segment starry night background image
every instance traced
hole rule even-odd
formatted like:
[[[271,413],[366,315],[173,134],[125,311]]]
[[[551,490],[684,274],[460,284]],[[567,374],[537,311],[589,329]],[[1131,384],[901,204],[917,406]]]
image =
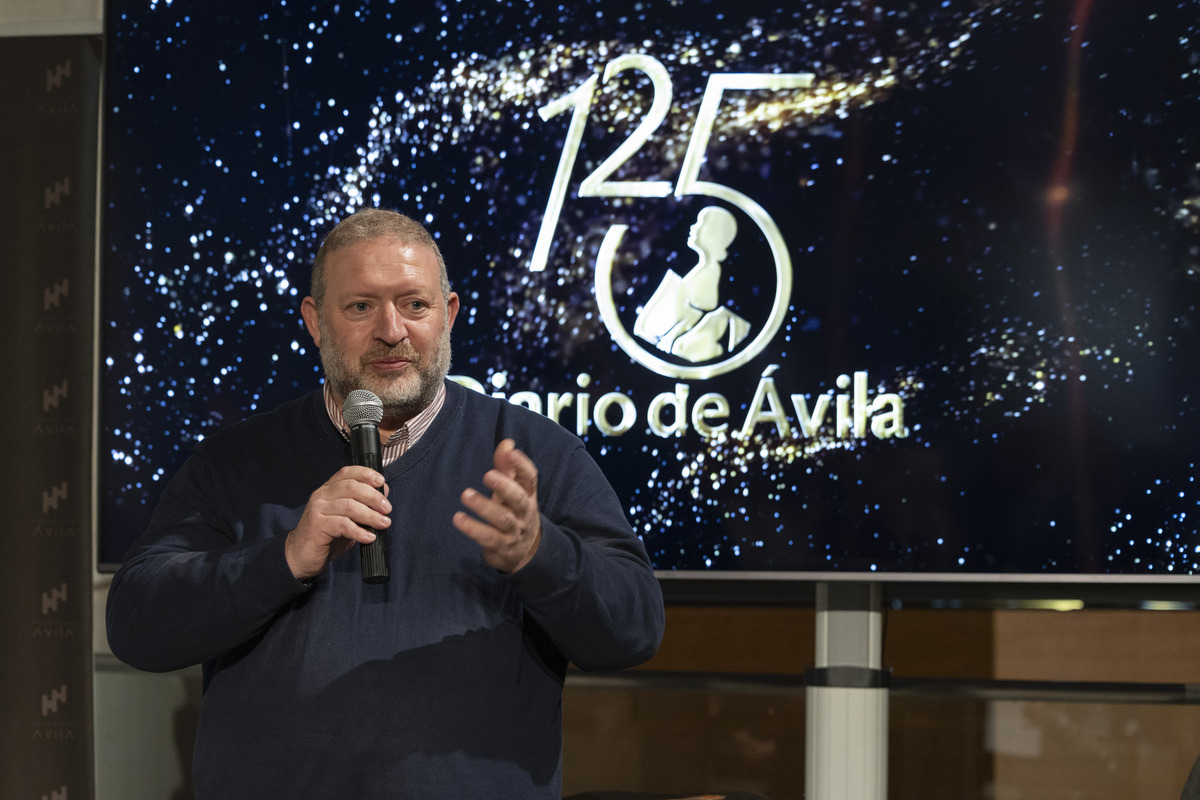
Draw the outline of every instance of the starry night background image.
[[[1200,486],[1196,486],[1200,373],[1200,0],[1137,3],[998,0],[874,3],[643,0],[397,3],[110,1],[103,167],[100,477],[100,562],[117,563],[192,445],[215,429],[319,386],[319,359],[298,315],[314,253],[331,225],[362,205],[392,206],[423,221],[437,237],[463,307],[453,330],[453,375],[551,414],[581,436],[616,488],[657,569],[686,571],[1165,576],[1200,572]],[[745,342],[724,344],[737,365],[698,378],[689,360],[636,341],[675,373],[638,362],[605,323],[596,295],[611,293],[613,313],[627,332],[669,271],[682,276],[697,263],[688,233],[704,207],[730,211],[738,229],[720,270],[719,303],[750,326]],[[700,109],[714,75],[807,75],[804,85],[726,90],[707,124]],[[711,134],[690,185],[682,179],[686,152],[701,126]],[[627,226],[615,252],[603,246],[613,226]],[[597,262],[608,256],[611,281],[598,285]],[[786,270],[771,243],[772,225],[784,245]],[[530,269],[540,243],[546,268]]]

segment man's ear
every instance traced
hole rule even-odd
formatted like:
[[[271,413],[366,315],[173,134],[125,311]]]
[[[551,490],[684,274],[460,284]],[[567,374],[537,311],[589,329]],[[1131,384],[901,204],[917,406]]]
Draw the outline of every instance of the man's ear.
[[[459,296],[452,291],[447,298],[447,318],[448,326],[452,328],[460,306]]]
[[[319,312],[315,300],[310,296],[306,296],[302,302],[300,310],[306,327],[315,345],[320,348],[320,341]]]

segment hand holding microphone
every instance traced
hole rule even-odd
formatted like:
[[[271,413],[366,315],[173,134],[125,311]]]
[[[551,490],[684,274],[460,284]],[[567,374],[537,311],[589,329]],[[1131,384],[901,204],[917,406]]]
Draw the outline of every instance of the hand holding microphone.
[[[386,554],[380,533],[390,526],[391,505],[387,498],[388,488],[380,472],[381,466],[378,426],[382,418],[382,405],[375,395],[364,390],[356,390],[348,397],[343,409],[343,416],[351,430],[351,465],[341,469],[311,495],[297,527],[289,533],[285,548],[286,559],[296,579],[308,580],[321,572],[327,563],[341,556],[357,542],[363,549],[361,560],[364,582],[379,583],[388,580]]]

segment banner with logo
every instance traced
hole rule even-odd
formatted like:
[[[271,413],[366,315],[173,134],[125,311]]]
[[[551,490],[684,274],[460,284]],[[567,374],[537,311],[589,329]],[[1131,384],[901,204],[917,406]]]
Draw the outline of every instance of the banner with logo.
[[[172,4],[111,0],[104,260],[101,414],[101,562],[118,562],[192,444],[221,426],[318,386],[318,356],[297,315],[318,243],[334,223],[364,204],[396,207],[422,220],[437,236],[462,307],[452,333],[454,376],[475,389],[533,409],[579,435],[611,480],[658,570],[696,576],[967,575],[1121,575],[1147,581],[1200,572],[1195,441],[1200,432],[1198,196],[1195,62],[1200,0],[1147,10],[1143,4],[916,0],[902,4],[744,0],[596,0],[434,4],[314,3],[311,16],[216,3],[201,16]]]
[[[71,800],[92,796],[91,424],[97,122],[101,48],[97,37],[0,38],[0,181],[6,201],[0,220],[0,241],[4,241],[4,294],[0,300],[3,362],[0,401],[5,420],[0,429],[0,456],[5,462],[1,484],[4,544],[0,564],[0,795],[15,800]]]

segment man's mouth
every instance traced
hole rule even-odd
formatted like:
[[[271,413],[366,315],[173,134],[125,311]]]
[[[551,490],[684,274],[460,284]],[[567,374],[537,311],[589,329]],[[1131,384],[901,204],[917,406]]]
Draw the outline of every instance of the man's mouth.
[[[383,359],[372,362],[372,366],[379,370],[388,371],[392,371],[401,370],[408,366],[411,362],[407,359]]]
[[[402,371],[411,365],[415,363],[416,359],[415,355],[388,354],[389,355],[375,355],[369,356],[365,359],[366,365],[378,371],[385,372],[395,372]]]

